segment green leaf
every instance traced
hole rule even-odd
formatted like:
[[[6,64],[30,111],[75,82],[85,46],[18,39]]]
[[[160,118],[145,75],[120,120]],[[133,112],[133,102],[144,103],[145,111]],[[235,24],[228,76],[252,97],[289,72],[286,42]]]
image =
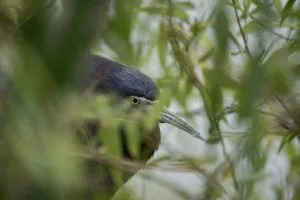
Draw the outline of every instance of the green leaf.
[[[275,195],[276,193],[276,200],[284,200],[285,198],[285,194],[284,189],[277,186],[276,185],[273,189]]]
[[[213,136],[211,133],[207,140],[208,145],[209,144],[213,144],[211,145],[215,144],[218,144],[221,140],[222,139],[218,136],[214,134]]]
[[[249,8],[251,6],[252,2],[252,0],[246,0],[246,7]]]
[[[256,60],[251,60],[245,67],[245,69],[242,76],[240,86],[236,93],[239,107],[238,112],[241,118],[246,117],[252,116],[255,112],[255,103],[259,100],[262,95],[263,89],[264,84],[262,75],[264,74],[264,69],[262,68],[260,63]]]
[[[243,30],[245,34],[246,33],[247,34],[256,32],[263,31],[263,30],[262,26],[257,23],[258,22],[252,21],[250,23],[246,24]],[[241,34],[239,31],[239,35]]]
[[[280,153],[284,146],[292,141],[297,135],[295,133],[291,133],[289,134],[288,134],[284,137],[282,139],[279,147],[277,153]]]
[[[280,0],[274,0],[273,3],[274,1],[274,5],[278,12],[278,13],[282,13],[281,12],[283,8],[282,1]]]
[[[99,134],[102,144],[106,151],[108,157],[111,157],[111,159],[121,159],[122,150],[121,149],[121,144],[120,142],[121,140],[119,132],[119,125],[116,121],[115,119],[107,117],[109,118],[105,119],[105,121],[101,122],[107,125],[103,126],[102,126]],[[113,167],[109,169],[112,176],[113,180],[117,185],[121,185],[124,183],[123,178],[123,174],[122,170]]]
[[[188,1],[179,1],[181,2],[176,2],[176,6],[180,7],[184,9],[194,9],[195,7],[195,6],[192,2]]]
[[[124,171],[120,170],[122,169],[115,168],[111,168],[109,169],[113,180],[115,184],[119,186],[119,187],[123,185],[124,183]]]
[[[150,14],[165,16],[169,16],[169,9],[167,7],[159,6],[147,6],[149,7],[144,7],[140,8],[140,11],[149,13]],[[175,7],[172,14],[173,14],[174,17],[181,19],[184,21],[188,21],[188,17],[187,13],[180,8],[179,7]]]
[[[118,128],[117,124],[113,124],[115,125],[110,125],[110,127],[102,127],[101,132],[99,135],[104,146],[105,147],[108,154],[114,157],[120,158],[121,156],[120,139],[119,133],[118,132]],[[109,134],[109,138],[108,136],[107,134]]]
[[[288,0],[288,1],[285,5],[281,13],[281,19],[280,24],[282,24],[288,16],[289,15],[289,11],[291,10],[293,6],[296,1],[297,0]]]
[[[148,164],[148,165],[155,166],[159,166],[159,164],[163,163],[163,162],[172,160],[172,156],[168,155],[165,155],[160,157],[152,159],[151,159],[149,163]]]
[[[168,29],[166,29],[166,25],[162,21],[160,25],[160,28],[158,40],[158,52],[161,65],[164,66],[166,65],[166,56],[168,44]]]
[[[202,21],[201,22],[195,21],[196,22],[192,24],[190,28],[190,29],[193,34],[194,35],[198,35],[204,31],[208,26],[208,24]]]
[[[216,70],[209,71],[211,70],[206,70],[205,72],[204,70],[205,82],[205,89],[208,95],[209,101],[210,102],[206,102],[209,104],[210,114],[215,117],[214,118],[215,120],[219,120],[219,118],[218,116],[222,113],[223,109],[223,92],[221,89],[221,85],[216,81],[212,75],[215,73],[210,73]]]
[[[248,133],[248,135],[243,142],[242,148],[240,152],[240,154],[242,158],[246,158],[249,162],[250,165],[248,165],[249,170],[249,174],[256,174],[262,171],[266,163],[266,158],[265,151],[263,151],[262,146],[262,141],[264,137],[264,125],[265,123],[262,117],[256,113],[252,115],[252,116]]]
[[[172,36],[173,36],[180,42],[184,44],[187,44],[189,41],[189,37],[186,32],[186,30],[185,32],[182,28],[178,27],[173,27],[171,30],[171,32]]]
[[[235,43],[234,44],[238,47],[241,48],[241,46],[238,40],[235,35],[231,32],[229,32],[229,36],[228,36],[231,41]],[[239,33],[240,35],[240,32]]]
[[[131,200],[138,199],[135,196],[135,194],[130,187],[122,186],[115,194],[111,199],[112,200]]]
[[[291,66],[289,64],[288,56],[289,56],[287,51],[286,48],[282,48],[271,55],[267,62],[265,63],[264,67],[266,68],[267,76],[268,83],[272,90],[276,91],[278,94],[283,95],[287,95],[291,92],[293,83],[294,77],[291,70]]]
[[[215,53],[215,49],[214,48],[210,48],[212,49],[209,49],[205,52],[204,53],[199,59],[198,62],[200,63],[204,62],[208,59],[212,57],[211,56]]]
[[[214,31],[216,36],[217,44],[216,51],[214,57],[214,68],[218,69],[219,70],[223,70],[226,66],[228,53],[229,41],[229,22],[227,14],[224,8],[220,8],[217,13],[215,18],[214,27]]]
[[[137,124],[133,122],[127,121],[126,124],[126,130],[127,146],[129,150],[130,155],[134,158],[140,158],[140,137],[139,130]]]

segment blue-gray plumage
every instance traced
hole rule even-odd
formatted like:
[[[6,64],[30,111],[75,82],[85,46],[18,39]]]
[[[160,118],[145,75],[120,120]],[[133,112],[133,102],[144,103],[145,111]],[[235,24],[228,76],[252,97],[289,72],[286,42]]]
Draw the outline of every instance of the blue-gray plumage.
[[[138,71],[127,67],[127,66],[115,62],[103,57],[94,55],[89,55],[89,61],[90,63],[86,69],[83,82],[85,88],[93,87],[93,91],[102,93],[107,92],[115,94],[122,97],[136,96],[145,98],[154,101],[158,94],[158,90],[156,85],[152,79]]]

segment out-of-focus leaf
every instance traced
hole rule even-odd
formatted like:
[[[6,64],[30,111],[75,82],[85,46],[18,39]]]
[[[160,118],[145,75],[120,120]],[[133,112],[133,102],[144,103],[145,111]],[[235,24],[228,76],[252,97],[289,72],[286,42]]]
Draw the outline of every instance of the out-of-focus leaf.
[[[274,5],[278,13],[282,13],[281,12],[283,8],[282,1],[280,0],[274,0],[273,3],[274,1]]]
[[[284,192],[283,188],[278,187],[274,187],[273,189],[275,194],[276,194],[276,200],[284,200],[285,199],[284,196],[285,192]]]
[[[256,8],[259,9],[259,13],[264,13],[262,14],[271,18],[276,17],[276,13],[273,8],[273,6],[269,6],[271,5],[266,1],[260,0],[252,0],[253,3],[256,4]]]
[[[265,64],[266,69],[267,73],[267,78],[269,86],[273,90],[279,94],[282,95],[286,95],[290,93],[291,91],[294,78],[293,73],[292,75],[291,68],[289,63],[288,56],[289,56],[286,48],[282,48],[271,55],[271,56]]]
[[[254,107],[257,102],[261,97],[264,87],[263,76],[265,73],[258,60],[251,60],[247,65],[243,73],[240,86],[236,93],[239,106],[238,112],[241,118],[246,117],[253,115],[255,111]]]
[[[223,8],[219,8],[219,9],[216,15],[214,25],[214,31],[216,36],[217,44],[214,60],[214,65],[215,69],[222,70],[226,67],[228,51],[229,41],[228,43],[229,33],[229,24],[228,17],[226,12]]]
[[[130,66],[132,65],[133,58],[134,56],[133,49],[132,45],[128,42],[128,40],[121,38],[118,33],[114,32],[110,32],[109,34],[105,35],[105,41],[108,46],[118,55],[118,61]]]
[[[107,29],[105,30],[104,39],[106,43],[117,55],[120,62],[130,66],[136,66],[135,60],[136,62],[135,56],[133,44],[131,42],[131,37],[136,19],[137,12],[132,12],[140,6],[141,0],[136,0],[134,1],[117,1],[113,4],[114,12],[114,16],[109,19],[107,23]]]
[[[228,36],[233,43],[234,41],[234,43],[237,47],[241,48],[241,46],[237,38],[236,39],[236,35],[235,37],[231,31],[230,31]]]
[[[282,24],[288,16],[289,15],[289,11],[291,10],[293,6],[296,1],[297,0],[288,0],[283,9],[281,13],[281,19],[280,24]]]
[[[207,143],[210,144],[218,144],[221,140],[221,138],[216,135],[210,135],[207,140]]]
[[[184,9],[194,9],[195,7],[195,5],[190,1],[178,1],[180,2],[176,2],[176,6],[180,7]]]
[[[184,31],[181,29],[177,28],[173,28],[172,31],[171,35],[172,34],[171,38],[172,36],[176,37],[176,39],[180,42],[184,44],[187,44],[189,42],[189,38],[185,31]]]
[[[198,62],[200,63],[204,62],[208,59],[214,54],[215,50],[216,49],[213,48],[209,49],[205,52],[204,53],[199,59]]]
[[[203,71],[211,81],[216,83],[216,84],[220,85],[224,88],[232,89],[233,90],[237,90],[235,89],[239,88],[239,82],[238,82],[231,78],[229,74],[224,72],[222,73],[219,72],[215,70],[213,70],[207,69]]]
[[[194,35],[198,35],[202,33],[208,26],[209,25],[205,22],[202,21],[198,22],[200,21],[195,21],[195,23],[193,23],[190,29],[191,31]]]
[[[102,144],[105,149],[105,152],[114,159],[120,159],[122,151],[120,142],[121,140],[119,132],[119,125],[116,121],[115,119],[106,116],[102,118],[108,118],[106,119],[107,120],[100,123],[104,124],[101,128],[99,136],[101,140]],[[111,167],[110,172],[113,178],[113,181],[119,185],[122,185],[124,181],[123,180],[123,173],[120,169],[116,168],[112,168]]]
[[[140,135],[138,127],[136,123],[128,121],[126,124],[126,131],[127,145],[129,149],[131,156],[137,159],[140,158],[140,139]]]
[[[249,136],[246,137],[245,142],[245,146],[243,147],[243,151],[242,151],[250,163],[250,169],[255,173],[260,172],[264,167],[266,163],[266,157],[265,153],[262,148],[262,140],[264,137],[264,120],[258,115],[253,115],[251,126],[249,132]]]
[[[158,165],[163,162],[165,161],[169,161],[172,160],[172,156],[168,155],[164,155],[166,156],[162,156],[158,158],[151,159],[149,163],[147,164],[154,166]]]
[[[100,14],[105,13],[105,3],[94,0],[83,3],[79,0],[70,2],[66,1],[65,9],[60,19],[53,23],[55,18],[52,9],[41,9],[28,18],[21,28],[20,31],[25,40],[33,47],[45,63],[45,66],[56,84],[58,91],[72,82],[73,76],[76,65],[76,61],[82,56],[82,53],[87,47],[96,34],[96,27],[94,24],[99,22]],[[85,23],[85,27],[81,25]],[[66,20],[62,20],[63,17]]]
[[[146,116],[146,118],[144,122],[143,128],[145,128],[145,130],[152,131],[153,131],[153,129],[157,124],[157,122],[160,117],[161,112],[164,106],[169,104],[172,98],[171,99],[172,93],[171,88],[164,88],[164,89],[160,94],[159,98],[159,102],[155,104],[152,108],[150,113]]]
[[[244,2],[246,2],[246,6],[248,9],[251,5],[252,4],[252,0],[247,0]]]
[[[280,153],[282,149],[283,149],[285,145],[291,142],[297,135],[295,133],[291,133],[289,134],[288,134],[284,137],[282,139],[279,147],[277,153]]]
[[[293,183],[294,188],[294,192],[291,199],[294,200],[298,200],[300,195],[300,189],[299,191],[300,183],[298,179],[297,181],[295,181],[294,185]]]
[[[223,94],[220,85],[214,82],[214,80],[210,78],[210,77],[206,75],[206,81],[205,88],[207,92],[210,99],[209,104],[210,102],[210,108],[212,113],[216,116],[220,114],[222,112],[223,108]]]
[[[166,25],[162,22],[161,21],[159,34],[158,41],[158,52],[161,65],[164,66],[166,65],[166,58],[168,43],[168,29],[166,29]]]
[[[126,185],[125,185],[121,187],[111,199],[112,200],[131,200],[136,199],[135,194],[131,189],[132,188],[126,187]]]
[[[159,6],[147,6],[149,7],[144,7],[140,8],[140,11],[149,13],[150,14],[165,16],[167,16],[169,15],[169,11],[167,7]],[[187,13],[180,8],[178,7],[174,7],[173,14],[173,16],[180,19],[184,21],[188,21],[188,17]]]
[[[262,26],[257,23],[258,22],[252,21],[246,25],[245,26],[243,30],[245,34],[246,33],[247,34],[256,32],[263,31],[263,30]],[[240,32],[239,34],[241,34]]]
[[[181,104],[179,105],[186,105],[186,101],[187,99],[185,98],[185,94],[186,95],[184,91],[183,91],[186,84],[187,84],[185,79],[182,79],[178,80],[178,81],[176,90],[175,95],[176,100]]]

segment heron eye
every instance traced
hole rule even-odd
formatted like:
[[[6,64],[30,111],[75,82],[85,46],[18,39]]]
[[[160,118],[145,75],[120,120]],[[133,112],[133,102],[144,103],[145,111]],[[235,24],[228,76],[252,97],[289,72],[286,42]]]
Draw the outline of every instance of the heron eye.
[[[130,97],[131,102],[134,104],[139,104],[140,102],[138,98],[134,97]]]

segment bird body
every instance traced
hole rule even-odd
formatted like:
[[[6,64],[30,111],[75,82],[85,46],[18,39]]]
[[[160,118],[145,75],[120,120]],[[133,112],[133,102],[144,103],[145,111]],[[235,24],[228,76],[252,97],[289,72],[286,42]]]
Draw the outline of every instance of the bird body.
[[[108,59],[101,56],[93,55],[89,54],[86,67],[82,75],[81,86],[84,91],[88,90],[95,94],[109,94],[114,95],[122,99],[125,99],[133,96],[142,97],[154,101],[158,95],[158,89],[154,81],[150,78],[137,70],[131,68]],[[149,155],[140,159],[144,160],[148,160],[150,155],[152,156],[154,152],[158,147],[160,142],[160,132],[158,124],[154,129],[154,133],[143,134],[142,138],[147,141],[141,141],[141,155]],[[134,157],[130,155],[128,148],[125,130],[121,126],[120,130],[121,142],[123,153],[123,158],[131,158]],[[95,125],[95,123],[89,123],[90,128],[89,135],[95,135],[98,130],[99,126]],[[146,150],[145,147],[150,145],[150,139],[151,141],[151,150]],[[144,150],[150,153],[143,153]],[[155,141],[155,144],[152,143]]]
[[[132,96],[142,97],[152,101],[154,101],[158,95],[158,89],[155,83],[152,79],[138,71],[98,55],[87,54],[81,64],[84,66],[79,73],[80,81],[80,90],[90,92],[94,95],[113,95],[120,99],[128,99]],[[146,132],[141,125],[139,129],[140,137],[139,157],[133,156],[128,146],[128,140],[126,130],[123,125],[119,127],[119,134],[122,159],[137,161],[140,163],[145,163],[154,153],[159,146],[160,142],[160,131],[158,123],[152,130]],[[88,183],[89,190],[98,191],[101,193],[109,193],[106,195],[110,198],[119,187],[114,182],[110,171],[113,167],[105,163],[99,163],[92,161],[88,161],[87,167],[88,179],[86,182]],[[99,140],[98,134],[105,134],[101,132],[101,119],[87,119],[85,125],[85,133],[90,139],[95,138],[98,142],[98,147],[102,144]],[[131,177],[134,173],[132,170],[124,172],[125,181]],[[105,133],[108,138],[110,133]]]
[[[93,55],[88,53],[85,58],[83,68],[80,74],[80,88],[84,91],[88,90],[93,94],[111,94],[115,96],[120,100],[130,100],[133,105],[132,105],[131,109],[143,108],[141,110],[148,112],[154,105],[159,93],[159,91],[154,81],[150,78],[137,70],[128,67],[101,56]],[[121,154],[122,158],[146,163],[146,162],[154,153],[159,146],[160,142],[160,134],[159,123],[169,123],[197,138],[202,139],[199,133],[182,118],[178,115],[165,108],[161,112],[161,117],[157,122],[156,127],[155,125],[151,131],[147,130],[142,125],[139,127],[140,141],[140,145],[139,149],[140,153],[140,157],[133,156],[129,150],[126,130],[123,125],[119,127]],[[113,194],[117,188],[114,184],[109,170],[111,166],[102,163],[102,180],[97,182],[94,186],[93,190],[98,190],[101,185],[104,190],[100,191],[109,191],[109,196]],[[86,124],[87,135],[90,137],[95,137],[99,132],[101,135],[101,127],[98,122],[99,119],[90,119]],[[92,162],[89,169],[90,177],[98,179],[97,174],[92,173],[97,171],[98,163]],[[126,174],[126,178],[130,178],[133,174],[132,171]],[[105,133],[107,137],[109,137],[109,133]]]

